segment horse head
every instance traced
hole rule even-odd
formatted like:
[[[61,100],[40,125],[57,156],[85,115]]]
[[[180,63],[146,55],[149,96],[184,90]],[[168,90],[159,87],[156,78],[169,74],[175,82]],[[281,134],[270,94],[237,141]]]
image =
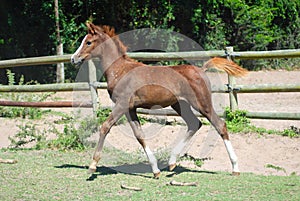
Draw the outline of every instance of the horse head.
[[[90,22],[86,23],[88,33],[87,34],[82,41],[81,45],[71,57],[71,63],[74,65],[78,66],[82,64],[85,60],[88,60],[95,57],[101,57],[101,56],[103,52],[103,42],[106,41],[111,38],[109,34],[108,36],[107,28],[105,29],[104,30],[105,26],[99,27],[101,26],[97,26]],[[110,31],[114,33],[114,29],[110,29],[112,30]]]

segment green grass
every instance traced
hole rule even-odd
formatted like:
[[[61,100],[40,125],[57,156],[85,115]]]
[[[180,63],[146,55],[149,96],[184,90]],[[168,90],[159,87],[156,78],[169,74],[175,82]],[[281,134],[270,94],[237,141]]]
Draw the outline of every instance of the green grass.
[[[230,132],[237,133],[250,133],[248,132],[256,133],[260,135],[265,134],[270,134],[275,135],[286,136],[291,138],[295,138],[300,137],[300,129],[294,126],[290,126],[290,128],[285,129],[281,131],[279,130],[271,130],[260,127],[255,127],[257,126],[252,125],[250,119],[246,117],[247,111],[243,110],[241,110],[231,111],[229,107],[226,107],[225,110],[224,114],[226,121],[227,127]]]
[[[231,176],[226,172],[210,172],[202,171],[180,167],[174,170],[177,174],[163,170],[160,180],[153,179],[148,165],[144,162],[146,158],[137,153],[131,155],[120,152],[116,150],[105,149],[103,158],[95,174],[91,176],[87,174],[87,166],[90,161],[92,150],[81,152],[72,152],[24,150],[22,151],[5,150],[0,151],[1,158],[8,158],[17,159],[19,163],[13,164],[0,164],[0,181],[1,187],[0,196],[0,200],[116,200],[208,200],[299,200],[300,194],[300,176],[261,176],[247,173],[243,173],[238,177]],[[183,182],[199,182],[197,187],[188,186],[180,187],[165,185],[172,180]],[[143,191],[134,191],[123,189],[119,186],[123,183],[129,186],[141,187]]]

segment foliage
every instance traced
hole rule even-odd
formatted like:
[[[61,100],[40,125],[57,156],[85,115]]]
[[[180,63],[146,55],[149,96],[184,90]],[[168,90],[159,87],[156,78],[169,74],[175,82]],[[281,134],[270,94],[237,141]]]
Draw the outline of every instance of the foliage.
[[[59,132],[57,129],[53,128],[53,132],[56,133],[57,137],[56,139],[51,140],[47,142],[47,147],[53,149],[57,149],[62,151],[71,150],[76,150],[80,151],[85,149],[85,145],[84,145],[82,140],[80,137],[79,133],[80,131],[75,128],[73,124],[69,125],[68,124],[64,126],[63,132]]]
[[[97,110],[97,115],[96,113],[98,120],[98,121],[100,124],[104,122],[108,117],[110,114],[112,110],[108,108],[101,108]]]
[[[148,0],[142,1],[132,0],[131,2],[132,6],[129,12],[130,12],[130,16],[132,17],[132,21],[130,22],[130,26],[135,29],[148,27],[149,28],[161,28],[165,29],[169,28],[173,29],[174,27],[170,26],[170,22],[174,20],[175,20],[174,11],[174,5],[168,0],[161,0],[153,2],[154,1]]]
[[[48,123],[50,129],[40,130],[37,125],[29,122],[18,126],[19,130],[14,137],[10,137],[11,144],[10,148],[23,148],[28,146],[32,149],[55,149],[63,151],[70,150],[77,150],[79,151],[84,150],[89,147],[94,147],[94,142],[89,141],[89,137],[98,131],[99,127],[107,118],[111,111],[110,109],[99,109],[97,118],[85,118],[79,121],[67,115],[53,112],[51,112],[51,115],[56,115],[61,116],[61,120],[55,120],[54,123]],[[225,114],[227,127],[230,132],[244,132],[242,133],[252,132],[260,134],[273,134],[290,137],[300,137],[300,129],[292,125],[289,129],[285,129],[282,131],[272,130],[268,130],[264,128],[255,127],[246,116],[247,112],[238,110],[232,112],[229,108],[225,108]],[[164,120],[156,119],[140,116],[139,118],[142,125],[149,122],[154,123],[159,123],[165,125],[172,123]],[[194,161],[195,165],[200,166],[203,164],[203,159],[197,159],[190,156],[186,156],[180,159],[183,160],[189,160]],[[122,124],[127,120],[124,116],[116,124]],[[166,154],[157,152],[161,158],[165,158]],[[51,135],[57,136],[49,140],[45,137]],[[63,124],[63,129],[60,129],[56,126]]]
[[[91,135],[97,132],[100,124],[104,122],[107,118],[111,111],[110,109],[99,109],[98,112],[97,118],[85,118],[79,121],[63,113],[51,112],[51,115],[61,116],[61,120],[55,120],[54,124],[48,123],[50,129],[46,130],[39,130],[36,125],[29,122],[27,124],[18,126],[20,130],[14,137],[10,137],[11,145],[12,148],[23,148],[30,143],[32,143],[35,145],[31,149],[55,149],[63,151],[70,150],[76,150],[80,151],[86,149],[87,147],[94,146],[93,142],[90,142],[88,139]],[[55,135],[54,139],[46,139],[45,135],[46,136],[50,135]],[[124,122],[126,118],[121,118],[118,123],[120,124]],[[57,127],[63,123],[63,130]]]
[[[260,134],[273,134],[290,137],[292,138],[295,137],[300,137],[300,131],[298,127],[292,126],[288,129],[284,129],[283,131],[274,130],[270,130],[252,125],[250,119],[246,116],[248,111],[240,110],[231,111],[229,107],[226,107],[224,112],[225,112],[224,116],[225,116],[227,127],[229,131],[238,133],[242,132],[245,133],[250,132],[254,132]]]
[[[177,34],[175,34],[177,30],[172,24],[176,19],[174,13],[174,9],[175,5],[169,0],[163,0],[155,1],[147,0],[143,1],[131,0],[131,7],[129,10],[131,20],[129,24],[130,29],[134,29],[134,39],[133,44],[129,44],[129,51],[142,51],[171,52],[182,51],[180,47],[180,42],[183,42],[184,39]],[[179,62],[173,61],[161,61],[156,64],[165,65],[174,65]],[[130,50],[131,46],[139,48],[137,49]]]
[[[24,107],[6,107],[0,106],[0,116],[3,117],[7,117],[12,118],[19,117],[33,119],[39,119],[43,116],[42,115],[49,112],[49,110],[42,110],[38,108]],[[0,93],[0,98],[3,99],[13,101],[27,101],[38,102],[46,100],[52,93],[20,93],[6,92],[2,92],[4,93]],[[7,70],[7,77],[9,81],[8,84],[11,85],[15,85],[17,82],[15,78],[15,73],[9,70]],[[28,83],[24,83],[24,76],[21,76],[20,80],[18,81],[18,85],[29,85],[33,83],[38,84],[37,82],[32,81]]]
[[[270,164],[267,164],[266,167],[267,168],[273,169],[279,171],[284,171],[282,172],[286,173],[286,170],[284,168]]]
[[[232,110],[228,107],[226,107],[224,113],[225,111],[225,116],[227,127],[230,131],[235,132],[243,132],[247,129],[251,128],[250,120],[246,117],[247,112],[242,110],[239,110],[231,111]]]
[[[134,29],[145,28],[158,28],[171,30],[155,42],[164,46],[163,51],[176,51],[183,44],[171,31],[179,32],[197,42],[206,50],[217,49],[223,49],[227,46],[233,46],[236,51],[291,49],[300,48],[300,1],[294,0],[282,0],[278,1],[264,0],[251,1],[241,0],[163,0],[155,1],[145,0],[141,1],[133,0],[107,1],[59,0],[59,19],[62,39],[65,53],[72,53],[79,46],[81,38],[85,33],[85,20],[92,19],[97,24],[106,24],[114,26],[119,33]],[[54,55],[57,42],[55,30],[54,4],[52,0],[37,1],[31,0],[5,0],[1,3],[0,34],[0,60],[5,59],[46,55]],[[39,83],[51,82],[55,80],[54,65],[49,65],[38,70],[34,67],[16,68],[17,75],[24,74],[27,80],[38,79]],[[66,64],[66,80],[74,80],[77,70]],[[245,63],[245,67],[252,69],[263,64],[257,63]],[[1,82],[6,84],[5,72],[2,68],[0,72]],[[299,67],[299,61],[293,61],[287,65]],[[267,65],[278,66],[277,63],[267,62]],[[140,42],[151,42],[146,40]]]
[[[194,163],[197,167],[201,167],[204,163],[204,160],[202,159],[196,158],[190,155],[186,154],[184,156],[180,157],[180,161],[186,160],[194,162]]]
[[[97,121],[98,125],[102,124],[108,117],[111,113],[113,111],[109,108],[99,108],[97,111]],[[122,116],[118,121],[117,124],[122,124],[126,122],[127,121],[125,117],[126,116]]]
[[[289,129],[285,129],[280,133],[284,136],[293,137],[300,137],[300,129],[294,126],[290,126],[290,127]]]
[[[300,7],[299,2],[293,1],[280,1],[276,2],[268,0],[262,0],[251,2],[243,0],[227,0],[223,1],[209,1],[206,5],[201,1],[199,1],[199,7],[194,10],[194,16],[191,21],[195,24],[195,32],[204,37],[203,41],[207,40],[206,37],[210,37],[211,31],[217,36],[224,36],[225,40],[231,45],[235,46],[235,49],[240,50],[259,50],[276,49],[283,44],[278,41],[281,41],[287,45],[281,37],[288,36],[293,38],[298,37],[299,33],[285,33],[289,32],[287,28],[282,22],[287,22],[294,31],[300,29],[299,24],[295,23],[300,19],[299,13],[294,12]],[[284,48],[295,48],[295,42],[292,40],[291,46]],[[218,37],[215,37],[215,41],[218,43]]]
[[[64,125],[64,126],[61,132],[54,124],[49,124],[50,129],[46,130],[47,129],[41,130],[37,128],[36,124],[28,123],[24,125],[18,125],[19,129],[18,133],[13,137],[8,137],[11,142],[10,147],[16,149],[27,147],[38,150],[43,149],[54,149],[62,151],[71,150],[76,150],[81,151],[85,149],[88,145],[85,138],[90,137],[91,133],[91,127],[87,128],[84,120],[77,129],[74,122],[70,122]],[[50,135],[54,135],[57,136],[53,139],[48,139],[45,137]]]
[[[43,144],[45,142],[46,138],[42,133],[40,133],[35,124],[25,124],[24,126],[20,125],[18,125],[19,130],[14,137],[9,137],[9,139],[11,142],[11,143],[10,147],[16,149],[16,148],[20,148],[31,143],[35,143],[35,146],[34,144],[33,149],[37,149],[38,150],[44,147]]]
[[[205,50],[209,50],[216,49],[218,50],[223,49],[228,45],[229,45],[229,41],[226,40],[226,31],[227,33],[226,25],[224,21],[218,14],[213,11],[213,12],[209,14],[211,8],[210,8],[209,4],[213,3],[209,1],[207,6],[203,6],[200,2],[194,10],[193,9],[194,14],[191,19],[192,22],[194,26],[194,30],[193,31],[198,40]]]

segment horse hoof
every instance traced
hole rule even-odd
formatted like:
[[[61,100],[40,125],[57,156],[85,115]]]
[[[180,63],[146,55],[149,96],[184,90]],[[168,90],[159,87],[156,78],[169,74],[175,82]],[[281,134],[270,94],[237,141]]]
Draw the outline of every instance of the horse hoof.
[[[173,171],[175,169],[176,165],[177,164],[170,164],[169,167],[169,171]]]
[[[88,174],[92,174],[96,172],[96,168],[91,168],[91,166],[88,170]]]
[[[154,179],[159,179],[159,178],[161,174],[160,172],[156,173],[152,173],[154,174]]]
[[[239,176],[240,174],[240,172],[232,172],[232,176]]]

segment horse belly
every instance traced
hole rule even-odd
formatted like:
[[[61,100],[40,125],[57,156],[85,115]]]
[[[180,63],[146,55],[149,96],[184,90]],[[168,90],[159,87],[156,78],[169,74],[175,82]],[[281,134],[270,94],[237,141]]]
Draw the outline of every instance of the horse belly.
[[[147,108],[149,109],[155,107],[166,107],[171,105],[177,102],[176,93],[169,90],[163,87],[155,85],[154,86],[150,85],[151,86],[145,86],[136,91],[136,92],[133,98],[132,96],[131,102],[133,102],[134,106],[137,107]]]

